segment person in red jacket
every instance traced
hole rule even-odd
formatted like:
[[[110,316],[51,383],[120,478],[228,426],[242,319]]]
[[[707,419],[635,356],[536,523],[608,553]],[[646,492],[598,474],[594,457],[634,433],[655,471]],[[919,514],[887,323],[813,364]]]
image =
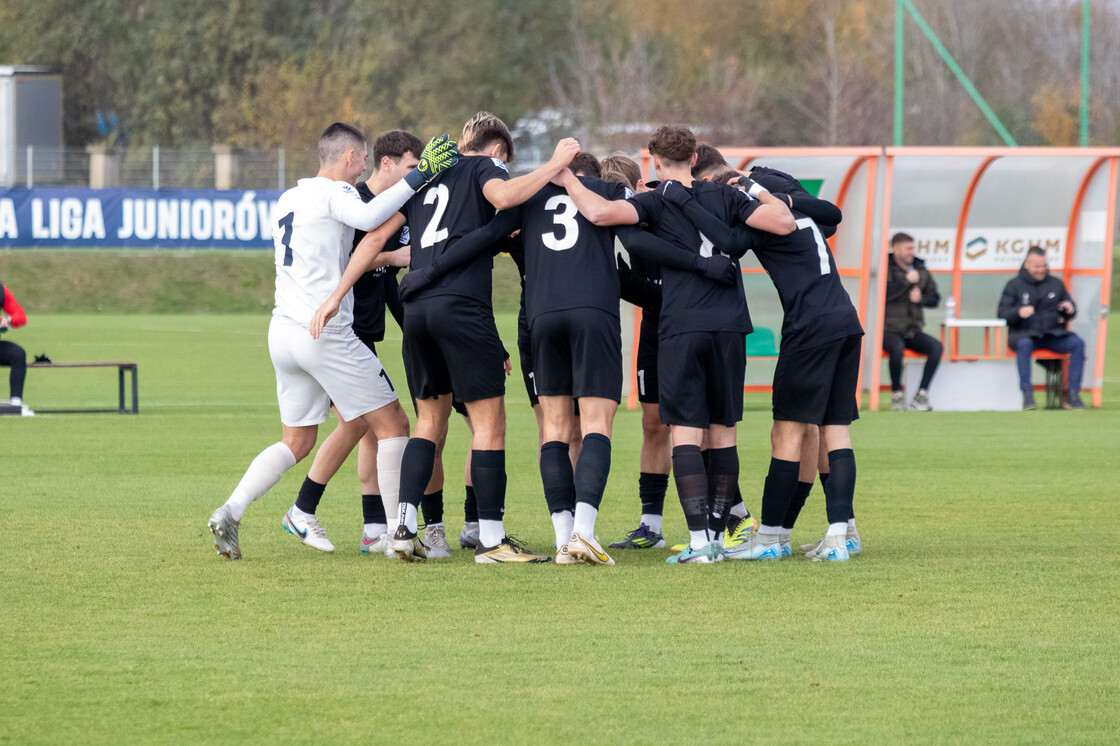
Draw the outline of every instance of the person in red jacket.
[[[12,342],[0,340],[0,365],[10,366],[10,404],[21,407],[23,416],[33,416],[34,412],[22,403],[23,390],[26,373],[26,353],[22,347]],[[0,304],[3,309],[0,313],[0,334],[14,327],[24,326],[27,322],[26,314],[9,289],[0,282]]]

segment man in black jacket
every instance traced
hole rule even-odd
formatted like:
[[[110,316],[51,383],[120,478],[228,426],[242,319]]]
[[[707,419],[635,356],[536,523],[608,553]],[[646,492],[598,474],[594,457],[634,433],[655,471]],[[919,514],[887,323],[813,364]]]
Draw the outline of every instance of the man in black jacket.
[[[1049,274],[1045,251],[1034,245],[1029,250],[1017,277],[1009,281],[1002,292],[997,315],[1007,321],[1009,329],[1009,347],[1016,352],[1024,410],[1035,410],[1030,367],[1032,352],[1039,348],[1070,355],[1067,393],[1064,402],[1064,408],[1079,409],[1085,408],[1079,396],[1084,364],[1084,341],[1066,327],[1076,313],[1076,308],[1063,282]]]
[[[936,284],[921,259],[915,257],[915,245],[913,237],[905,233],[896,233],[891,240],[892,253],[887,264],[883,341],[882,346],[889,358],[889,368],[892,390],[892,410],[902,410],[906,408],[902,384],[902,363],[905,350],[910,349],[927,357],[918,390],[911,402],[911,409],[929,411],[928,389],[941,358],[943,346],[939,340],[923,332],[924,324],[923,307],[935,308],[941,300]]]

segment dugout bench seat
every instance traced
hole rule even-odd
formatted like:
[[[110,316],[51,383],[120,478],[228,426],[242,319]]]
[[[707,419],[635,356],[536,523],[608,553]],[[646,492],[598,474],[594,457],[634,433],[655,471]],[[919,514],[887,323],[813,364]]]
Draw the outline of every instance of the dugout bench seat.
[[[46,409],[35,407],[36,413],[101,413],[138,414],[138,364],[134,362],[63,362],[41,363],[37,362],[28,364],[28,370],[89,368],[118,368],[118,388],[119,404],[117,409]],[[127,406],[125,376],[127,371],[131,376],[131,407]]]

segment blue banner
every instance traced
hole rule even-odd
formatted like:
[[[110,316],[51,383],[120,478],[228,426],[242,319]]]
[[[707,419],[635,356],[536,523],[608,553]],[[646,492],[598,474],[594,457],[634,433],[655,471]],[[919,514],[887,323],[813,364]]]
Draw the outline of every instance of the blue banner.
[[[272,248],[272,211],[281,192],[277,190],[250,191],[109,189],[99,190],[75,188],[0,189],[0,248],[38,247],[113,248],[204,248],[259,249]]]

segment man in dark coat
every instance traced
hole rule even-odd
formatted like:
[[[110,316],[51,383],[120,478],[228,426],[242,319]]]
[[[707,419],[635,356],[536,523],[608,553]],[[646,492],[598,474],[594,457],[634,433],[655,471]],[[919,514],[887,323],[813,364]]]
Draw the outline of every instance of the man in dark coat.
[[[941,358],[943,347],[939,340],[924,333],[924,307],[934,308],[940,303],[940,297],[936,284],[923,261],[915,256],[914,238],[906,233],[896,233],[891,240],[892,253],[887,263],[883,341],[882,346],[889,358],[889,368],[892,390],[892,410],[902,410],[906,408],[902,384],[902,363],[905,350],[910,349],[927,357],[919,387],[909,406],[914,410],[929,411],[928,389]]]
[[[1068,322],[1076,315],[1076,307],[1063,282],[1059,279],[1050,275],[1044,250],[1036,246],[1029,249],[1018,275],[1006,284],[999,303],[998,316],[1006,320],[1009,328],[1009,347],[1016,352],[1024,410],[1035,410],[1030,367],[1032,353],[1039,348],[1070,355],[1067,393],[1064,400],[1064,408],[1084,409],[1080,394],[1085,355],[1083,340],[1067,328]]]

